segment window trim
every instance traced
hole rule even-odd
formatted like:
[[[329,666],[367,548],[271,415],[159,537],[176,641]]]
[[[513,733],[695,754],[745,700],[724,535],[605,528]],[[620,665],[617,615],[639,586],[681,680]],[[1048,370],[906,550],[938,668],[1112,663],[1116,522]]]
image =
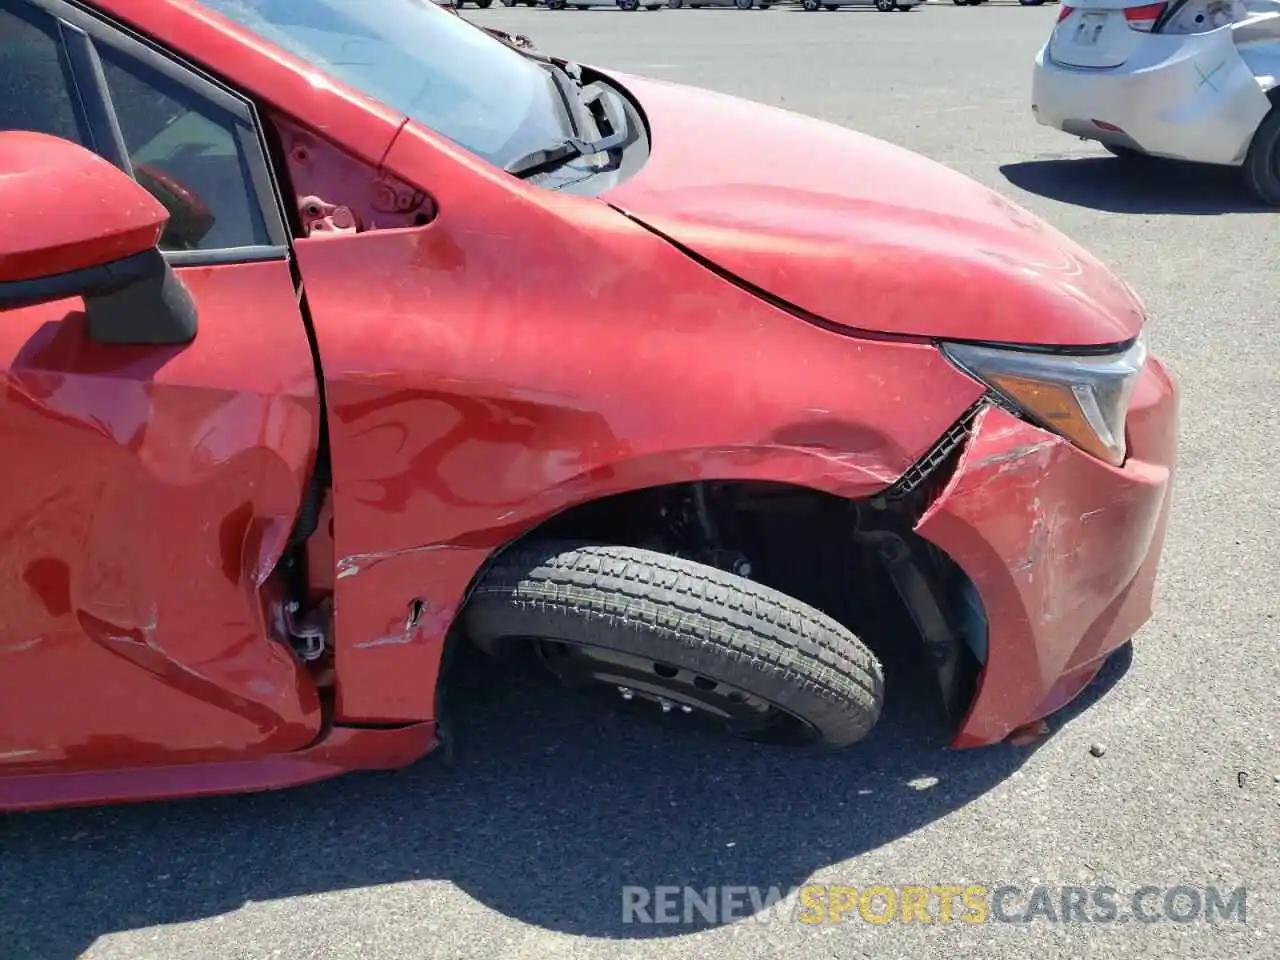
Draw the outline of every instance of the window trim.
[[[66,44],[63,29],[63,23],[40,4],[18,0],[0,0],[0,12],[7,13],[48,38],[55,44],[59,68],[62,74],[80,135],[89,141],[88,148],[97,152],[96,133],[91,117],[85,107],[70,47]]]
[[[69,66],[81,115],[93,140],[92,149],[134,176],[97,50],[99,44],[139,62],[231,118],[238,147],[242,151],[251,186],[250,199],[257,202],[269,243],[191,251],[163,251],[167,261],[176,266],[229,264],[290,258],[291,238],[285,208],[270,159],[263,124],[253,102],[170,51],[165,50],[123,26],[65,0],[0,0],[0,10],[16,9],[21,19],[28,10],[50,17],[64,40],[64,64]],[[119,162],[118,152],[123,151],[124,164]]]
[[[103,66],[89,36],[81,29],[65,21],[55,19],[54,23],[57,29],[70,65],[74,87],[72,93],[79,101],[80,108],[86,119],[91,149],[119,168],[131,178],[135,177],[125,141],[115,113],[110,104]]]
[[[201,266],[225,265],[274,261],[288,258],[289,252],[287,247],[275,245],[246,245],[241,247],[219,248],[204,250],[185,250],[163,251],[166,260],[175,268]]]

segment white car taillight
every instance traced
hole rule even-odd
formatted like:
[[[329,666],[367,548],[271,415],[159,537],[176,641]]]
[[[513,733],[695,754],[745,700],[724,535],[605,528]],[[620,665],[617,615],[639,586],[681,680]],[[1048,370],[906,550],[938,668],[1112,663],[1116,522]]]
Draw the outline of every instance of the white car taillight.
[[[1141,32],[1151,32],[1168,5],[1165,1],[1136,7],[1125,8],[1123,12],[1127,23],[1130,28]]]

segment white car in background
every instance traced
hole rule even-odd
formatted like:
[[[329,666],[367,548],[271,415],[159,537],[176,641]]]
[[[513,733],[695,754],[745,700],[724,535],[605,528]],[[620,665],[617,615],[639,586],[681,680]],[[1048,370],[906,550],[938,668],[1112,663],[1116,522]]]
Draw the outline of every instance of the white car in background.
[[[801,5],[805,11],[814,12],[821,10],[833,11],[843,6],[856,6],[873,5],[879,12],[892,12],[896,10],[906,12],[924,3],[926,0],[833,0],[801,0]]]
[[[1262,201],[1280,206],[1280,0],[1174,0],[1152,3],[1141,0],[1065,0],[1050,38],[1036,56],[1031,107],[1038,123],[1099,143],[1118,157],[1148,156],[1240,167],[1248,185]]]
[[[905,11],[926,2],[926,0],[801,0],[801,5],[806,11],[815,12],[822,10],[833,11],[844,6],[874,6],[882,12],[891,12],[896,9]],[[674,9],[684,7],[698,9],[703,7],[734,6],[743,10],[748,10],[753,8],[766,9],[776,5],[781,6],[789,0],[667,0],[667,6]]]
[[[697,9],[705,7],[732,6],[742,10],[757,9],[767,9],[783,0],[667,0],[666,6],[672,9],[688,8]]]
[[[582,10],[598,6],[617,7],[625,11],[634,11],[643,8],[650,11],[661,9],[665,4],[665,0],[541,0],[547,8],[554,10],[562,10],[570,8]],[[507,0],[503,0],[504,6]]]

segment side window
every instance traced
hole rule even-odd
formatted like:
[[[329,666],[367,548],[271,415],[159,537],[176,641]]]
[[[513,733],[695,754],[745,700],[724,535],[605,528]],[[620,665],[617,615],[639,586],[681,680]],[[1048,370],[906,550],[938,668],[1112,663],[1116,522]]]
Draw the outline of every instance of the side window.
[[[77,102],[71,92],[73,88],[68,64],[51,19],[46,26],[38,26],[11,12],[0,10],[0,96],[0,130],[27,130],[51,135],[83,144],[89,143]]]
[[[157,70],[104,44],[96,45],[125,146],[138,181],[164,204],[172,217],[160,244],[163,250],[213,250],[270,244],[270,238],[244,151],[241,125],[238,118]]]

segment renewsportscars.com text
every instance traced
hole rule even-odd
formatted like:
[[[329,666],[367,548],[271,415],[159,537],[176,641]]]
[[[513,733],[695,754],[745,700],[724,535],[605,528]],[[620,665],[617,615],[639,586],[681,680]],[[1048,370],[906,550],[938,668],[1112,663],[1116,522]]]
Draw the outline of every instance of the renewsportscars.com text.
[[[883,925],[896,923],[911,924],[1059,923],[1074,924],[1229,922],[1245,923],[1247,918],[1247,890],[1243,887],[1224,889],[1186,885],[1144,885],[1125,891],[1109,886],[1069,886],[997,884],[925,884],[852,886],[808,884],[785,896],[778,887],[733,886],[693,887],[669,886],[622,888],[622,922],[644,924],[685,924],[728,923],[753,917],[760,922],[790,921],[813,926],[855,922]]]

